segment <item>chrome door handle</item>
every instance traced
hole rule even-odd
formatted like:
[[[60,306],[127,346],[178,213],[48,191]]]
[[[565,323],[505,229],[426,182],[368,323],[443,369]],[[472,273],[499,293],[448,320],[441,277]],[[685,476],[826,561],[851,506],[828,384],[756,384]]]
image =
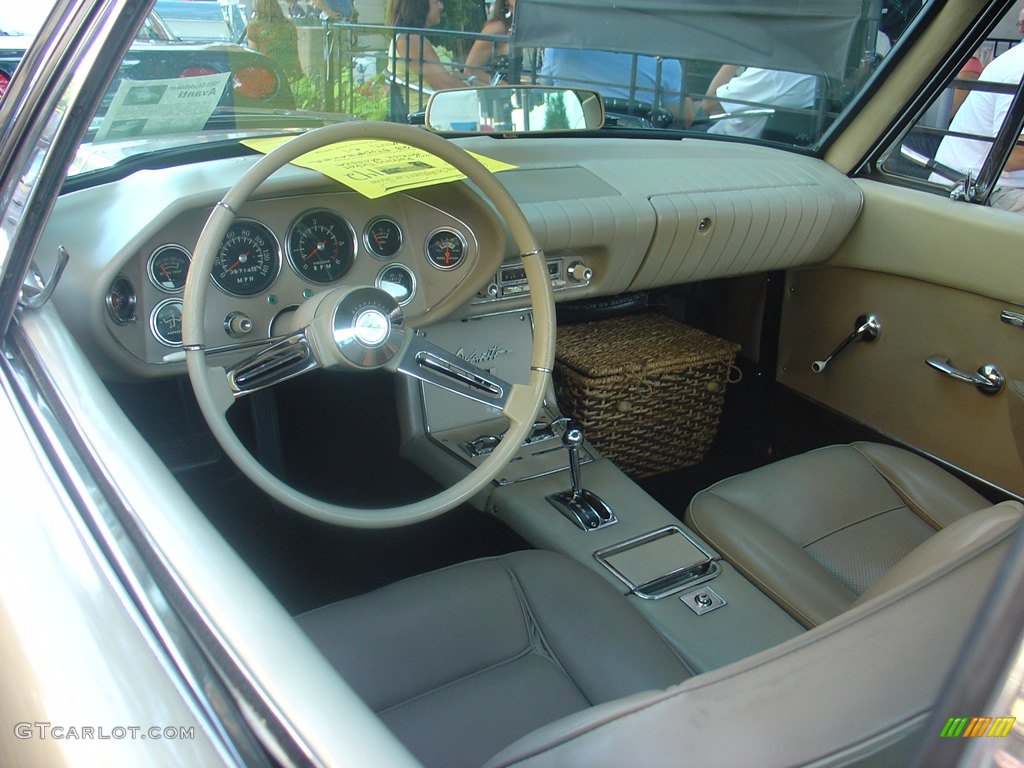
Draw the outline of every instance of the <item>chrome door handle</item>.
[[[999,393],[1003,388],[1005,381],[1004,377],[994,364],[986,364],[982,366],[973,374],[955,368],[952,364],[950,359],[940,354],[927,358],[926,362],[929,366],[954,379],[975,385],[978,390],[984,394],[991,395]]]
[[[880,334],[881,326],[876,316],[872,314],[863,314],[856,319],[853,332],[840,343],[833,352],[823,359],[812,362],[811,368],[814,373],[822,373],[835,357],[842,353],[850,344],[858,340],[869,342],[876,340]]]

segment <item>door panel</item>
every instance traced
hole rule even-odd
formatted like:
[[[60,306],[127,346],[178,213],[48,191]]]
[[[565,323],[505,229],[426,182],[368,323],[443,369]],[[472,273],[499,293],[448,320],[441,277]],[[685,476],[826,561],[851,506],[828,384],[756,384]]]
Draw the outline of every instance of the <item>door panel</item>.
[[[1000,321],[1002,310],[1020,310],[1024,300],[1024,216],[958,203],[921,192],[865,182],[865,208],[855,230],[836,256],[822,267],[789,272],[783,304],[778,375],[779,382],[894,439],[925,452],[1018,495],[1024,495],[1024,330]],[[995,364],[1008,381],[1000,393],[984,396],[973,385],[952,379],[926,365],[925,359],[938,353],[951,359],[956,367],[972,373],[982,364]],[[854,343],[821,373],[812,373],[811,362],[824,358],[853,330],[856,317],[866,313],[875,313],[883,327],[877,341]]]

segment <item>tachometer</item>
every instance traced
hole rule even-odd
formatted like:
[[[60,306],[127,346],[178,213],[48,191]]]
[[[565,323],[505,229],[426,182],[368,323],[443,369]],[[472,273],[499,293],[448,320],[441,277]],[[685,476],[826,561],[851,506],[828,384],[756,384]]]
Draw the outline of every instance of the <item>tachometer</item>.
[[[466,257],[466,242],[462,235],[452,230],[442,229],[433,233],[428,239],[426,246],[426,255],[432,265],[443,270],[449,270],[458,267]]]
[[[227,293],[238,296],[253,296],[267,289],[272,285],[280,271],[280,249],[275,236],[264,224],[251,220],[237,219],[226,233],[214,262],[212,277],[215,284]]]
[[[328,210],[319,209],[305,212],[291,226],[287,240],[288,261],[296,272],[307,279],[320,284],[333,282],[343,277],[352,266],[355,256],[355,234],[347,221],[340,216]]]

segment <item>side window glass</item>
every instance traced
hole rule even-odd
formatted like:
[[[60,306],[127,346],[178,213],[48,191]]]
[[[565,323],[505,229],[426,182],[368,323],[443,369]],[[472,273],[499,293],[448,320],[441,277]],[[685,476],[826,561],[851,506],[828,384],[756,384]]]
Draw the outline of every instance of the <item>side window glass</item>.
[[[1024,8],[1015,8],[997,26],[992,36],[982,44],[908,132],[888,150],[881,164],[882,171],[891,175],[922,181],[953,198],[1024,213],[1024,145],[1011,127],[1016,93],[1024,76]],[[1002,169],[998,168],[999,159],[1008,150],[1008,158]]]

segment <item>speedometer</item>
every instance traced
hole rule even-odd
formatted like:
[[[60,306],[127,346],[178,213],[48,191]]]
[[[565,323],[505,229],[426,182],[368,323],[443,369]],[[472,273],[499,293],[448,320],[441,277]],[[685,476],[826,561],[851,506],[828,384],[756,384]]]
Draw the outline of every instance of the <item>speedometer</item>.
[[[238,296],[253,296],[267,289],[272,285],[280,270],[280,249],[276,236],[264,225],[253,220],[237,219],[226,233],[216,256],[212,272],[212,278],[215,284],[227,293]]]

